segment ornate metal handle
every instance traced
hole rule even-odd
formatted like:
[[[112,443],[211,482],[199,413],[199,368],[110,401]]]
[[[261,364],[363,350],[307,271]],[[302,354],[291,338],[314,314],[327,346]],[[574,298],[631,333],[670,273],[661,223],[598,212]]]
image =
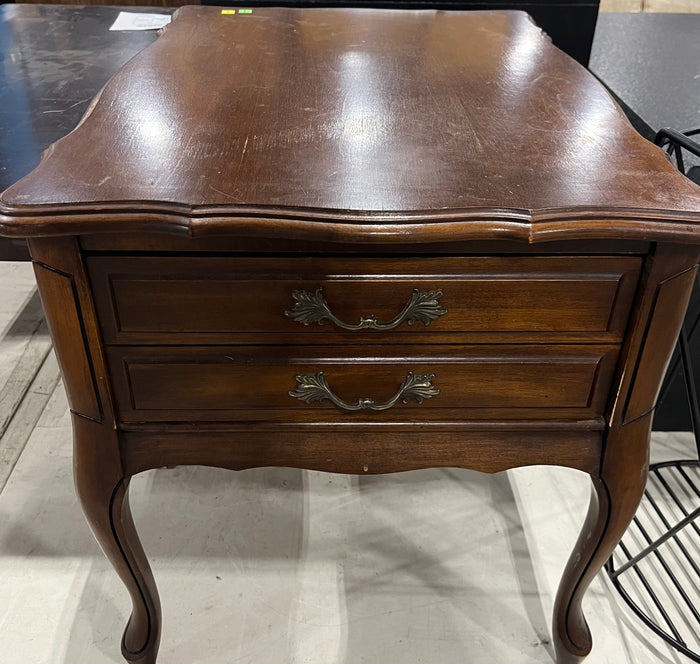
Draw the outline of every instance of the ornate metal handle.
[[[386,323],[379,322],[375,316],[361,317],[357,324],[348,324],[337,318],[331,311],[322,294],[322,288],[318,287],[314,293],[297,289],[291,293],[296,304],[289,310],[285,311],[285,315],[307,326],[312,323],[323,325],[326,318],[341,328],[347,330],[373,329],[382,330],[392,330],[405,320],[410,326],[418,320],[425,325],[445,314],[447,310],[441,308],[439,298],[443,295],[442,290],[435,290],[424,293],[414,288],[411,297],[399,314]]]
[[[307,403],[318,402],[329,400],[339,408],[350,411],[366,410],[381,411],[389,409],[399,402],[407,403],[412,399],[420,404],[426,399],[438,395],[440,391],[434,387],[433,382],[435,375],[431,373],[418,375],[409,372],[395,396],[383,403],[376,403],[372,398],[361,398],[355,403],[349,403],[334,395],[324,376],[323,372],[319,371],[316,375],[300,374],[295,377],[297,384],[294,390],[289,391],[289,395]]]

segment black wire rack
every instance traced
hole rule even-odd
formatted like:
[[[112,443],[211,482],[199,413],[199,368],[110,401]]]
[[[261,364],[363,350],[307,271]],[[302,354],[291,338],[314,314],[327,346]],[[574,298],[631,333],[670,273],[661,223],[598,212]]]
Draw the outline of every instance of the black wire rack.
[[[689,340],[699,325],[697,317],[694,321],[685,320],[678,340],[677,351],[669,376],[681,366],[698,458],[652,464],[642,502],[629,528],[605,567],[611,582],[636,615],[655,633],[693,661],[700,663],[700,409]],[[700,145],[690,138],[700,134],[700,129],[684,132],[663,128],[656,136],[655,142],[665,149],[681,171],[700,185],[700,166],[692,161],[700,157]],[[683,153],[687,151],[691,154],[687,163]]]

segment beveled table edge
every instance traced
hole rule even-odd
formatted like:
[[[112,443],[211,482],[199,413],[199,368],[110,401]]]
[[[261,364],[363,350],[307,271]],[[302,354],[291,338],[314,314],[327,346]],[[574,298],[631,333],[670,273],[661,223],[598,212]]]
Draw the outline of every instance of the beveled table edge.
[[[548,241],[599,238],[678,242],[700,244],[700,212],[619,208],[582,208],[530,210],[495,208],[478,208],[402,211],[369,211],[262,206],[190,206],[167,202],[126,201],[101,203],[9,206],[0,202],[0,237],[39,237],[134,231],[144,231],[189,237],[228,235],[373,244],[379,242],[417,243],[449,240],[514,239],[535,243]]]

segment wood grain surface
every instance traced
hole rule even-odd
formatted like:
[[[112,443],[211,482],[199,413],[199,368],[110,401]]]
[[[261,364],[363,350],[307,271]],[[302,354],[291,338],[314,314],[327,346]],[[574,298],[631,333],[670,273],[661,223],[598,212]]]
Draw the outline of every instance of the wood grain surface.
[[[411,421],[415,422],[464,420],[565,420],[592,419],[603,415],[619,347],[594,345],[530,346],[525,345],[431,346],[348,346],[338,347],[187,347],[183,348],[121,347],[107,349],[114,384],[120,422],[270,421],[303,422]],[[328,402],[306,403],[289,395],[297,386],[295,378],[298,374],[315,375],[322,370],[334,394],[350,404],[367,397],[381,404],[396,395],[407,374],[433,374],[438,394],[420,404],[412,400],[381,412],[362,411],[348,412]]]
[[[144,228],[189,234],[227,233],[373,242],[487,237],[497,227],[501,235],[538,241],[597,235],[602,237],[673,238],[697,242],[696,224],[700,219],[700,190],[677,173],[661,151],[638,136],[606,91],[587,71],[555,48],[523,12],[411,12],[261,8],[248,15],[224,15],[215,7],[185,7],[154,44],[140,53],[111,79],[76,131],[50,148],[36,171],[1,195],[0,233],[11,235],[41,235]]]
[[[234,258],[89,256],[87,263],[105,339],[109,344],[302,343],[446,343],[556,341],[618,342],[622,339],[641,264],[641,258],[580,256],[558,257],[504,257],[384,258],[238,257]],[[329,319],[303,324],[286,313],[294,309],[294,292],[315,293],[319,290],[330,311],[341,323],[357,325],[359,320],[374,317],[382,324],[395,318],[410,301],[415,288],[424,293],[439,291],[437,309],[444,313],[428,323],[404,321],[391,330],[365,329],[346,331]]]

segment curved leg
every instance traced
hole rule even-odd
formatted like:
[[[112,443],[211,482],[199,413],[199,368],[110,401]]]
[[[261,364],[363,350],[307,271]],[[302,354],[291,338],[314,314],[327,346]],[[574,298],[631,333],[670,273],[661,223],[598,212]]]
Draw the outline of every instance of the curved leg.
[[[590,583],[610,556],[633,518],[645,489],[648,467],[648,456],[651,419],[648,415],[641,420],[610,431],[607,437],[605,453],[600,475],[591,479],[593,483],[588,514],[561,581],[554,606],[553,637],[558,664],[574,664],[581,661],[591,650],[592,638],[582,610],[583,597]]]
[[[75,415],[73,419],[74,439],[74,473],[76,489],[86,517],[95,536],[104,552],[124,583],[132,599],[133,609],[122,640],[122,654],[128,661],[143,664],[155,664],[159,644],[161,616],[159,600],[154,580],[133,523],[128,500],[128,489],[129,479],[122,476],[115,433],[106,427]]]

